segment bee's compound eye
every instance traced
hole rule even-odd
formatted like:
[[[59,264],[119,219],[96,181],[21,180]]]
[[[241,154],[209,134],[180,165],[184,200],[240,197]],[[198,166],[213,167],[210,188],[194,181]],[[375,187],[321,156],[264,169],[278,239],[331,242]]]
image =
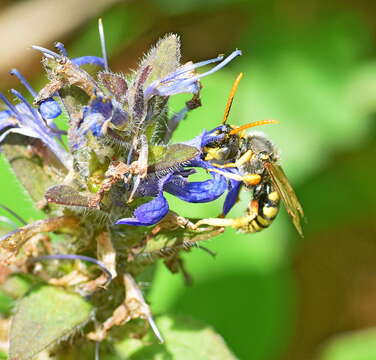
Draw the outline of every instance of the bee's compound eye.
[[[229,147],[225,146],[223,147],[221,147],[219,151],[220,154],[223,159],[226,159],[230,153],[231,149]]]

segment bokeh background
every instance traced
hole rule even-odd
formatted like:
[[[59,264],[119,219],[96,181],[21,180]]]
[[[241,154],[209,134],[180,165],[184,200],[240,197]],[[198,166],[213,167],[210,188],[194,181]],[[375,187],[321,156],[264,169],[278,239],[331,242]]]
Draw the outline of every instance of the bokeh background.
[[[223,337],[239,359],[260,360],[376,360],[376,161],[376,2],[363,0],[306,1],[292,0],[145,0],[129,1],[107,0],[36,0],[10,1],[2,0],[0,4],[0,87],[2,91],[19,86],[7,72],[13,67],[19,68],[37,89],[47,82],[40,65],[40,55],[29,48],[32,43],[51,48],[56,40],[64,42],[71,56],[100,55],[97,27],[98,16],[103,18],[112,70],[126,72],[135,67],[142,54],[164,33],[175,32],[181,36],[183,61],[199,61],[240,48],[244,54],[219,72],[203,80],[202,107],[194,111],[180,126],[173,141],[187,140],[219,124],[233,79],[241,70],[245,75],[237,93],[229,122],[237,125],[266,118],[279,119],[280,125],[265,126],[262,130],[279,146],[283,166],[306,211],[305,239],[299,238],[284,210],[269,229],[254,235],[239,234],[230,230],[204,244],[218,254],[214,258],[198,248],[185,256],[187,266],[194,279],[193,287],[186,288],[180,275],[172,275],[160,263],[155,281],[150,287],[148,297],[154,312],[187,314],[212,325]],[[0,201],[30,221],[41,218],[42,214],[35,209],[0,156]],[[171,198],[172,208],[185,216],[215,217],[220,211],[223,199],[211,204],[187,204]],[[251,195],[243,192],[242,199],[229,216],[241,216]],[[177,111],[187,97],[180,96],[172,102],[172,111]]]

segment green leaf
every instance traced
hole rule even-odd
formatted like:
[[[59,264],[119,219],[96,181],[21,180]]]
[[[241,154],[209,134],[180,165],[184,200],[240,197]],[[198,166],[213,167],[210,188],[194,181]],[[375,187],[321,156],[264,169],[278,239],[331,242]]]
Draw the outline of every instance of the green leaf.
[[[9,163],[14,173],[27,192],[35,204],[44,199],[44,194],[47,188],[55,184],[57,179],[52,172],[48,173],[38,158],[30,154],[29,146],[32,140],[23,136],[12,134],[6,138],[2,146],[5,157]]]
[[[148,162],[149,166],[148,173],[168,170],[192,159],[199,153],[199,150],[195,147],[183,144],[174,144],[167,146],[151,146],[149,156]]]
[[[92,306],[80,296],[69,292],[61,288],[50,286],[42,286],[34,290],[21,300],[17,308],[16,313],[12,321],[10,333],[10,360],[25,360],[33,357],[40,352],[67,338],[85,325],[91,318],[93,311]]]
[[[0,291],[0,314],[3,315],[8,315],[13,304],[13,302],[11,298],[6,294],[2,291]]]
[[[175,316],[164,316],[157,318],[156,322],[165,339],[165,344],[155,344],[148,347],[142,340],[128,339],[115,346],[116,350],[123,356],[128,356],[127,359],[132,360],[139,360],[143,359],[154,360],[174,359],[185,360],[234,360],[236,358],[227,347],[222,337],[215,332],[211,327],[189,317],[173,315]]]
[[[0,289],[4,294],[13,299],[18,299],[22,297],[29,291],[32,286],[33,282],[38,281],[32,277],[22,274],[16,274],[14,275],[8,276],[6,280],[1,284]]]
[[[369,329],[355,332],[350,332],[336,337],[328,342],[319,358],[321,360],[372,360],[376,358],[376,328]]]

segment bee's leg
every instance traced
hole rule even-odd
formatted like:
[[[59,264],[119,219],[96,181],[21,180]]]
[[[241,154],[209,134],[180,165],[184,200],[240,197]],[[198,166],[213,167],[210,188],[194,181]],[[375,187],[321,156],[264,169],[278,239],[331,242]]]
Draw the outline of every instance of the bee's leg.
[[[250,222],[255,219],[253,218],[257,215],[253,214],[251,215],[247,215],[243,217],[235,218],[231,219],[221,218],[211,218],[203,219],[199,221],[195,224],[196,229],[197,228],[203,225],[206,225],[220,227],[231,227],[235,229],[239,229],[246,228]]]
[[[216,167],[221,168],[234,168],[239,167],[245,163],[250,161],[253,155],[253,151],[249,150],[247,152],[242,155],[239,159],[234,162],[223,164],[212,164]]]
[[[201,227],[199,226],[206,225],[220,227],[232,227],[235,219],[215,218],[207,218],[205,219],[199,220],[195,225],[196,228]]]
[[[234,168],[236,167],[236,163],[232,163],[220,164],[216,164],[214,163],[213,165],[218,168]]]
[[[239,167],[247,162],[249,162],[251,159],[253,155],[252,149],[247,151],[235,162],[236,167]]]
[[[188,219],[179,215],[172,211],[169,211],[167,215],[155,226],[151,232],[152,237],[153,236],[157,235],[160,231],[171,231],[175,230],[179,228],[185,228],[191,230],[196,230],[195,225]]]
[[[216,169],[210,169],[209,171],[218,173],[223,176],[229,179],[231,179],[243,182],[247,185],[249,186],[253,186],[259,184],[261,180],[261,176],[258,174],[247,174],[242,176],[237,174],[230,173]]]
[[[219,227],[231,227],[237,229],[243,230],[249,232],[249,226],[257,216],[259,208],[259,204],[257,200],[252,200],[249,204],[247,211],[247,215],[237,218],[230,219],[222,218],[209,218],[198,221],[195,225],[196,229],[202,225],[207,225]]]

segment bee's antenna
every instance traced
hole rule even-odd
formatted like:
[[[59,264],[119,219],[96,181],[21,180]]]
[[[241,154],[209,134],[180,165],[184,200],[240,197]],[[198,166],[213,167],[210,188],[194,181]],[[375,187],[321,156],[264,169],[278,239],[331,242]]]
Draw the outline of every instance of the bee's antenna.
[[[105,71],[107,71],[109,70],[108,65],[108,60],[107,55],[105,38],[104,33],[103,23],[101,18],[99,18],[98,21],[98,25],[100,40],[101,45],[102,55],[104,62],[104,67]]]
[[[231,89],[231,90],[226,106],[223,119],[222,121],[222,125],[224,125],[226,122],[228,118],[231,108],[233,100],[234,97],[238,87],[239,83],[243,76],[243,73],[239,73],[239,74],[235,80]]]
[[[269,120],[263,120],[252,122],[242,126],[236,128],[230,131],[230,135],[236,134],[237,133],[241,131],[252,127],[268,124],[276,124],[280,123],[276,120],[272,119],[267,119]]]

